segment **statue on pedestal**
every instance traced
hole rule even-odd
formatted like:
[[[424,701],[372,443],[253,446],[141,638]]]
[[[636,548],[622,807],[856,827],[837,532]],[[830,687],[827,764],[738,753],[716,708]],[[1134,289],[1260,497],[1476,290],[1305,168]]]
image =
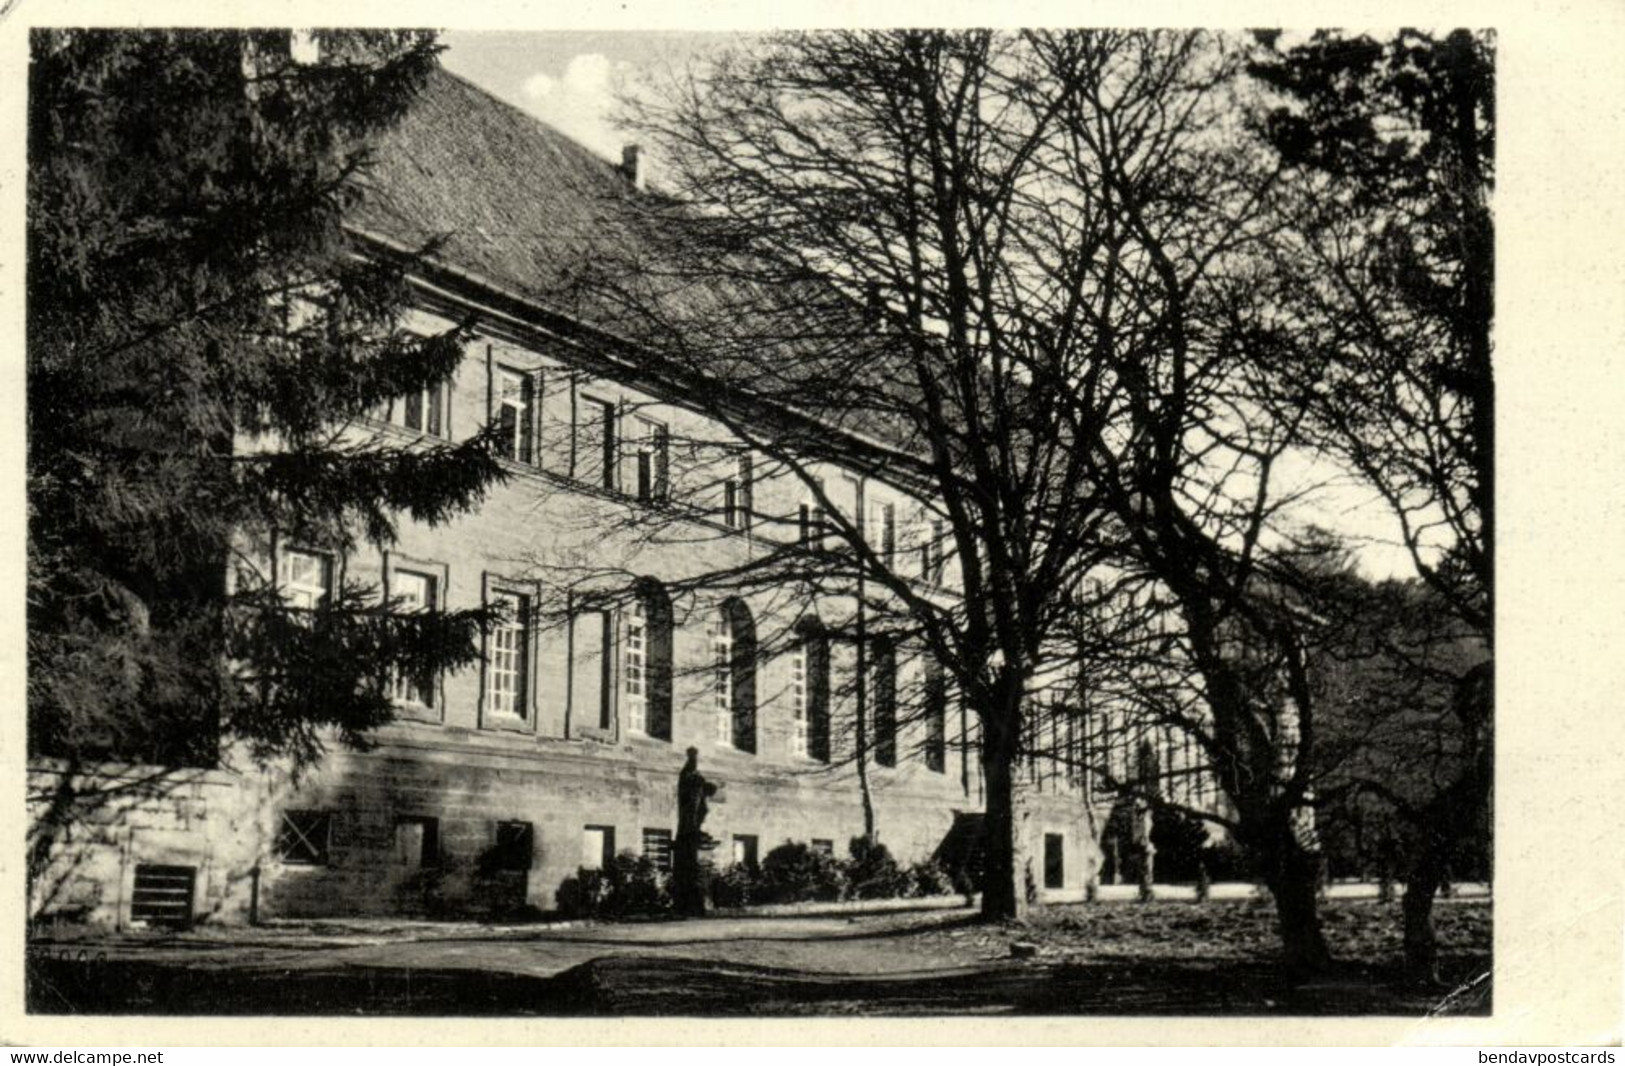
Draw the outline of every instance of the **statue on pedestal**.
[[[703,881],[699,854],[706,842],[703,823],[708,811],[708,800],[717,793],[717,786],[705,779],[698,769],[698,749],[690,746],[687,750],[687,759],[678,779],[678,812],[673,861],[672,894],[677,914],[687,917],[703,917],[706,912],[706,886]]]

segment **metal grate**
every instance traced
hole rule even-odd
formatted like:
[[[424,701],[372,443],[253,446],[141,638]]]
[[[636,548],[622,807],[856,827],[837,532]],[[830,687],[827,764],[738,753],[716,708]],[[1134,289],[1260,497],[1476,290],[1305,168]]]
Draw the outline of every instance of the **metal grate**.
[[[192,922],[196,867],[187,866],[144,864],[136,866],[134,886],[131,902],[131,919],[155,924],[186,925]]]
[[[645,828],[642,833],[643,856],[651,860],[659,871],[670,872],[673,867],[673,839],[670,830]]]

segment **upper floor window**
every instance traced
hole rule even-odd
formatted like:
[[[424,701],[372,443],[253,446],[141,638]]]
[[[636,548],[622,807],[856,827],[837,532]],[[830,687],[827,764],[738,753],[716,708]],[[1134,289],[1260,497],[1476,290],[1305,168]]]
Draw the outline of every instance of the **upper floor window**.
[[[582,402],[583,412],[581,430],[579,438],[576,476],[583,481],[598,484],[607,489],[616,490],[619,486],[617,457],[618,441],[616,404],[584,396]]]
[[[876,762],[883,766],[892,767],[897,764],[897,700],[895,647],[888,638],[876,638],[872,646],[871,676],[872,680],[875,743],[874,750]]]
[[[499,453],[507,458],[525,463],[532,463],[534,459],[533,425],[534,385],[532,377],[519,371],[506,368],[498,368],[495,373],[495,409],[493,413],[499,428]]]
[[[892,566],[895,559],[897,542],[896,533],[895,506],[891,503],[877,502],[872,504],[871,518],[875,539],[873,549],[879,557],[882,564],[888,567]]]
[[[814,479],[814,491],[799,505],[798,524],[798,543],[806,547],[815,547],[822,546],[824,536],[825,518],[822,506],[818,501],[818,495],[822,492],[823,484],[822,479]]]
[[[926,530],[920,545],[920,558],[921,580],[933,587],[942,587],[945,571],[946,531],[943,520],[932,520]]]
[[[734,475],[724,481],[723,519],[725,525],[732,529],[750,530],[754,508],[753,493],[753,463],[750,454],[738,456]]]
[[[791,748],[793,754],[803,758],[807,757],[809,748],[809,724],[810,696],[808,650],[805,643],[800,643],[791,653],[791,694],[794,724]]]
[[[936,773],[944,773],[946,768],[947,694],[945,674],[941,664],[933,660],[926,663],[923,689],[925,736],[924,760],[927,769]]]
[[[435,575],[404,569],[393,569],[389,576],[390,593],[398,609],[407,612],[427,612],[439,609],[438,580]],[[434,680],[432,675],[413,676],[403,671],[396,671],[392,684],[392,695],[395,700],[433,708],[434,704]]]
[[[644,501],[657,502],[665,500],[669,494],[669,431],[665,425],[650,420],[639,418],[637,422],[639,436],[636,456],[637,498]]]
[[[329,554],[302,550],[289,549],[284,551],[282,560],[281,589],[285,601],[295,609],[314,610],[324,606],[329,602],[333,589],[333,559]]]
[[[485,697],[487,710],[492,714],[521,719],[528,717],[526,695],[530,669],[529,656],[529,597],[520,593],[504,590],[493,590],[488,597],[488,605],[503,616],[492,628],[487,638]]]
[[[437,383],[425,389],[418,390],[396,399],[389,406],[389,421],[406,429],[440,437],[445,436],[445,390],[443,384]]]
[[[669,597],[660,583],[651,578],[638,581],[631,601],[624,611],[621,647],[621,683],[627,731],[664,740],[671,740],[673,611]]]
[[[739,599],[730,599],[721,606],[713,623],[711,635],[713,655],[713,695],[717,742],[747,752],[756,751],[756,638],[754,622],[748,607]]]
[[[828,637],[821,624],[811,618],[799,626],[791,661],[792,680],[791,690],[794,718],[792,754],[820,762],[829,762],[829,696],[830,662]]]

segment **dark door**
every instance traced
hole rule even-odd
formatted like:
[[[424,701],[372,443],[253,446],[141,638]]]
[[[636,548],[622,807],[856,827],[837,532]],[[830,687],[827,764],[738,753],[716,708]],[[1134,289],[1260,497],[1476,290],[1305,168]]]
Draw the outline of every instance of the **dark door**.
[[[1044,888],[1049,889],[1061,889],[1064,885],[1064,843],[1062,834],[1046,833],[1044,840]]]

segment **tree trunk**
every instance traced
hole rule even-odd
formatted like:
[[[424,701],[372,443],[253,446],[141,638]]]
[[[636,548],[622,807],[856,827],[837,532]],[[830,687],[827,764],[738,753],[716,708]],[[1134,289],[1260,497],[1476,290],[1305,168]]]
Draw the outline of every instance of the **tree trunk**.
[[[1318,910],[1318,856],[1294,840],[1289,827],[1283,833],[1288,838],[1277,845],[1274,860],[1268,864],[1267,883],[1275,900],[1286,966],[1291,974],[1303,976],[1323,970],[1331,961],[1331,954],[1322,932]]]
[[[1424,845],[1406,878],[1406,889],[1402,904],[1404,964],[1407,980],[1421,984],[1434,984],[1438,982],[1438,947],[1433,918],[1434,899],[1447,870],[1440,846]]]
[[[986,791],[986,809],[984,820],[982,917],[989,920],[1021,919],[1027,914],[1027,902],[1017,806],[1011,757],[1002,744],[991,742],[983,746],[983,768]]]
[[[1156,848],[1152,838],[1153,813],[1150,805],[1143,805],[1143,809],[1136,812],[1137,835],[1139,839],[1138,898],[1140,902],[1149,902],[1154,900]]]

